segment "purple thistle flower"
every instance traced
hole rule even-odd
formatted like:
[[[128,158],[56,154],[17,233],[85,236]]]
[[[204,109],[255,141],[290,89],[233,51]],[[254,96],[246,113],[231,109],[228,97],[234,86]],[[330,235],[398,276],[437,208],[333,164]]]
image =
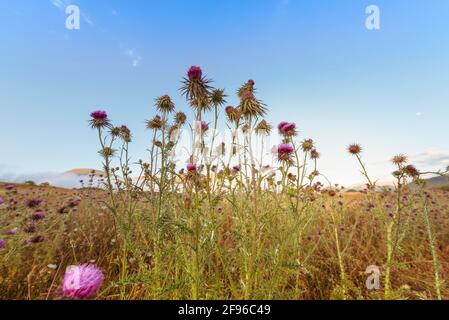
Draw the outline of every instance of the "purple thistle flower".
[[[296,135],[296,124],[292,123],[284,122],[282,122],[278,125],[279,133],[285,136],[292,136]]]
[[[288,122],[282,121],[284,122],[280,122],[278,126],[278,130],[281,131],[284,126],[288,124]]]
[[[106,112],[101,110],[96,110],[98,111],[95,111],[90,114],[91,120],[90,119],[91,127],[94,128],[101,128],[109,125],[109,123],[108,116]]]
[[[2,239],[0,239],[0,249],[4,249],[6,246],[6,241]]]
[[[27,200],[25,204],[27,207],[32,208],[38,207],[42,202],[42,199],[29,199],[31,200]]]
[[[4,202],[3,198],[1,196],[0,198],[0,204],[1,206]]]
[[[18,230],[19,229],[16,228],[12,229],[6,232],[7,235],[16,235],[18,231]]]
[[[13,185],[6,185],[4,188],[5,190],[10,191],[14,190],[15,188],[15,186]]]
[[[65,273],[62,283],[62,291],[64,296],[75,299],[84,299],[93,297],[97,292],[101,286],[104,280],[104,276],[101,270],[96,266],[92,264],[82,264],[84,265],[72,266],[68,267]]]
[[[99,110],[92,112],[90,115],[92,119],[97,120],[106,120],[107,118],[108,117],[106,112],[101,110]]]
[[[293,146],[289,144],[282,144],[280,145],[279,145],[277,150],[278,154],[278,158],[280,161],[287,162],[291,160],[291,155],[293,154],[294,150]]]
[[[32,216],[32,220],[37,221],[37,220],[41,220],[45,218],[45,213],[41,211],[39,211],[35,213]]]
[[[192,66],[188,71],[187,75],[188,75],[189,80],[193,81],[196,80],[200,80],[202,76],[202,70],[200,67],[196,66]]]
[[[188,165],[187,163],[187,171],[190,172],[195,172],[197,169],[197,165],[193,163],[189,163]]]

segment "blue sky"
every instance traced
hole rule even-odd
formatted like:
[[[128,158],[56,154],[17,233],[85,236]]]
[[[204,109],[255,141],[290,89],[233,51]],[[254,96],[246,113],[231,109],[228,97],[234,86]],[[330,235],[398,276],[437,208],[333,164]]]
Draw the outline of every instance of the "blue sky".
[[[190,65],[200,65],[217,87],[227,89],[230,104],[237,104],[233,93],[247,79],[255,79],[260,98],[270,107],[269,122],[275,124],[283,120],[296,121],[304,139],[312,136],[322,154],[321,170],[334,181],[349,184],[362,180],[353,160],[345,152],[346,145],[355,141],[365,146],[365,157],[375,176],[383,179],[393,168],[385,161],[398,152],[409,154],[422,167],[437,167],[449,164],[449,8],[448,0],[373,0],[369,1],[307,0],[125,0],[96,1],[30,0],[26,1],[0,0],[0,129],[1,143],[0,174],[47,172],[60,172],[79,167],[99,167],[96,136],[87,126],[89,112],[104,108],[118,124],[126,123],[135,135],[132,149],[135,160],[143,158],[151,136],[144,128],[144,120],[154,116],[154,98],[167,93],[173,97],[179,110],[192,114],[178,91],[181,79]],[[71,32],[65,28],[66,13],[60,8],[69,4],[79,5],[82,15],[81,30]],[[365,28],[365,8],[372,3],[380,7],[382,30],[370,31]]]

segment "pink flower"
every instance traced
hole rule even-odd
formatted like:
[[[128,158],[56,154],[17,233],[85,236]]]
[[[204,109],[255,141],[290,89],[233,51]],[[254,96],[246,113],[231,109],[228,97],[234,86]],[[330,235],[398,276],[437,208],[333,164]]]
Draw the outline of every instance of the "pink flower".
[[[188,71],[188,76],[189,80],[193,81],[196,80],[200,80],[202,76],[202,70],[200,67],[196,66],[192,66]]]
[[[4,202],[4,200],[1,196],[0,198],[0,204],[1,206]]]
[[[65,273],[62,283],[62,291],[64,296],[75,299],[81,299],[90,298],[94,296],[102,285],[104,278],[102,271],[96,266],[92,264],[82,264],[84,265],[72,266],[68,267]]]
[[[294,136],[296,133],[296,124],[292,123],[284,122],[282,122],[278,125],[279,133],[285,136]]]
[[[40,199],[29,199],[31,200],[27,200],[25,204],[27,207],[32,208],[38,207],[42,202],[44,200]]]
[[[225,109],[225,111],[228,115],[233,113],[235,111],[234,107],[230,106],[227,106]]]
[[[37,212],[32,215],[32,220],[36,220],[34,221],[40,220],[45,218],[45,216],[44,212],[40,211]]]
[[[278,152],[278,159],[281,161],[287,162],[291,160],[291,155],[293,154],[294,150],[293,146],[289,144],[282,144],[280,145],[279,145],[277,150]]]
[[[204,132],[208,131],[209,127],[209,125],[204,121],[202,121],[201,124],[201,128],[202,132]]]
[[[187,171],[190,172],[195,172],[197,169],[197,165],[193,163],[189,163],[188,165],[187,163]]]
[[[253,80],[248,80],[248,84],[251,86],[254,86],[255,85],[255,81]]]
[[[99,110],[92,112],[90,115],[91,119],[90,122],[92,128],[97,128],[97,129],[108,126],[110,123],[108,119],[108,116],[106,112],[101,110]]]
[[[1,239],[0,240],[0,249],[4,249],[6,247],[6,243],[5,240]]]

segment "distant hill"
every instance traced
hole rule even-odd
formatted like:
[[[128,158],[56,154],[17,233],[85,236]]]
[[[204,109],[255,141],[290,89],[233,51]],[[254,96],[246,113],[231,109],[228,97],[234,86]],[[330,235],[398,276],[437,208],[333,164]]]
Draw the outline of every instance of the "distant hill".
[[[438,176],[436,177],[430,178],[425,180],[427,183],[427,187],[430,188],[440,188],[449,187],[449,178],[447,177]]]

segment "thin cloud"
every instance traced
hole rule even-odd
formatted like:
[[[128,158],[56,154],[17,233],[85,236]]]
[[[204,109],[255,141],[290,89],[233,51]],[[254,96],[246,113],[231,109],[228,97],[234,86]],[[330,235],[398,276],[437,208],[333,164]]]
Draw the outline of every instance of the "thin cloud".
[[[70,3],[66,0],[51,0],[51,3],[56,7],[62,11],[66,10],[65,9],[69,4]]]
[[[135,49],[131,48],[125,48],[124,51],[125,55],[130,59],[133,67],[135,67],[139,66],[140,62],[141,62],[142,58],[138,53],[136,53]]]
[[[434,170],[437,170],[445,168],[449,165],[449,151],[441,149],[434,148],[410,158],[411,162],[421,167],[430,168]]]

